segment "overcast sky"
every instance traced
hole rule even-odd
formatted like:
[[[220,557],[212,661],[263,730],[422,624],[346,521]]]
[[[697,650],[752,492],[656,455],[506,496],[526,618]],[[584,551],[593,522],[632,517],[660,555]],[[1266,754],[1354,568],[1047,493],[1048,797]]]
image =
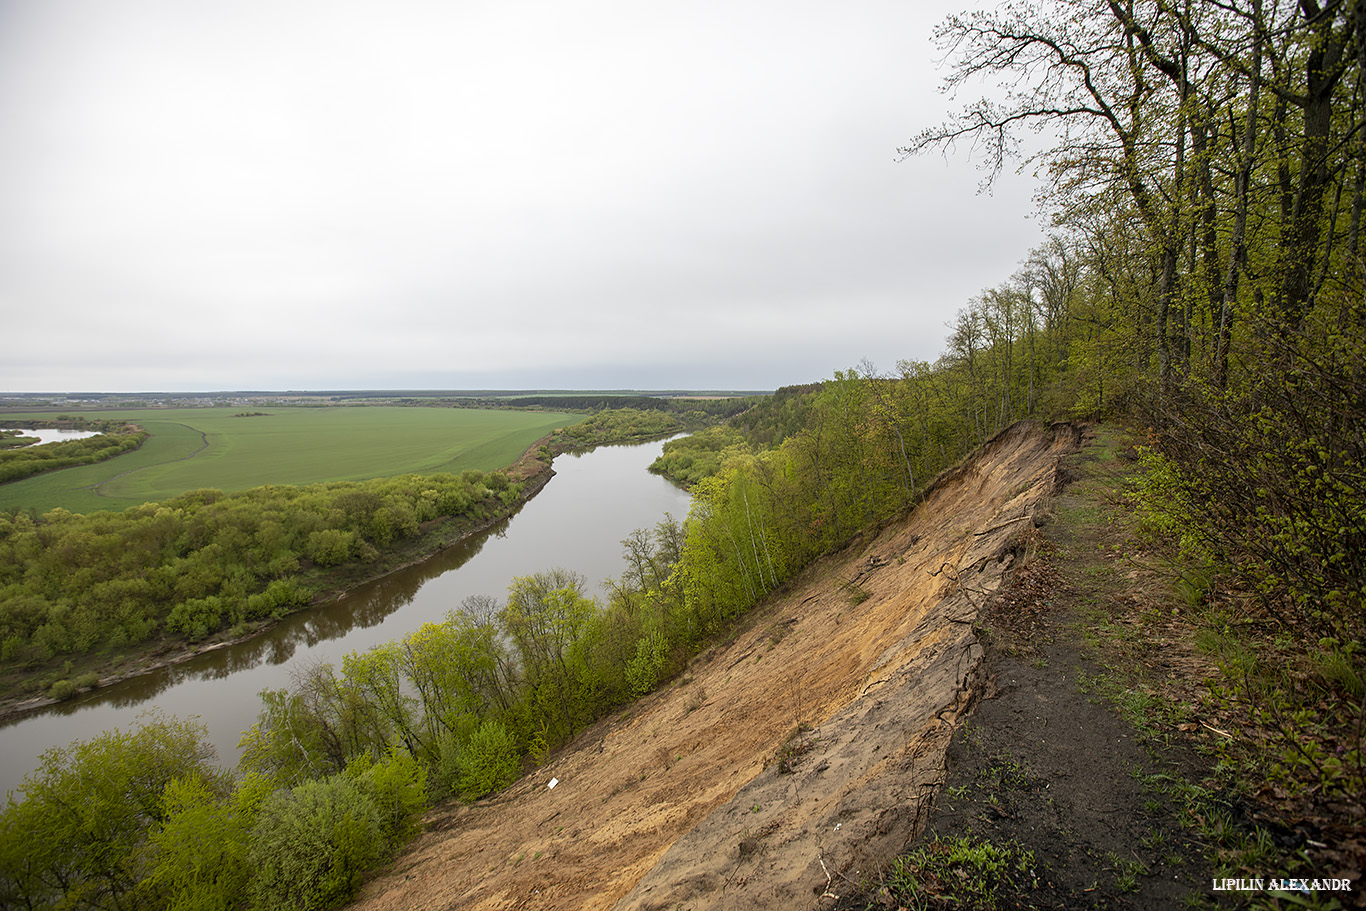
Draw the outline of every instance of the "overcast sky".
[[[946,321],[975,294],[1006,279],[1042,236],[1032,210],[1033,177],[1006,175],[990,197],[976,193],[981,174],[965,152],[897,162],[896,147],[961,104],[941,93],[932,26],[967,4],[953,1],[650,0],[316,0],[0,0],[0,392],[370,388],[770,388],[825,378],[864,359],[890,370],[899,358],[935,358],[942,348]]]

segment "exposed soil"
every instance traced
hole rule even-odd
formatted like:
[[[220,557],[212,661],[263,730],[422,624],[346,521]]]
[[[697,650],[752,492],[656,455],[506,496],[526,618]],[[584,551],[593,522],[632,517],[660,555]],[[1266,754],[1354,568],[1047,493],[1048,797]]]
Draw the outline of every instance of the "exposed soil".
[[[819,561],[754,612],[732,640],[701,655],[678,681],[592,729],[504,793],[473,805],[447,804],[429,813],[427,830],[360,897],[361,909],[518,909],[792,908],[825,906],[888,863],[926,822],[931,799],[943,780],[945,752],[959,717],[974,701],[983,651],[973,630],[980,608],[1007,583],[1055,491],[1058,459],[1077,448],[1080,434],[1075,427],[1016,425],[989,443],[973,458],[939,478],[915,512]]]

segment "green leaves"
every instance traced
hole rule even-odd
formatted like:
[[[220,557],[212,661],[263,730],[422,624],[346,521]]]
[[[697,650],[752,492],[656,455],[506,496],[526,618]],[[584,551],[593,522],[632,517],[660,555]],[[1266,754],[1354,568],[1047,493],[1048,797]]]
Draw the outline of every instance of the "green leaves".
[[[659,682],[660,676],[669,656],[669,643],[663,635],[656,631],[645,637],[638,640],[636,656],[627,664],[626,677],[633,696],[639,697],[651,692]]]
[[[9,642],[2,655],[7,662],[38,663],[63,654],[89,652],[106,643],[124,646],[141,642],[159,628],[195,642],[242,621],[264,619],[307,603],[312,594],[303,578],[311,570],[376,560],[380,548],[413,538],[419,531],[419,521],[465,517],[478,518],[516,501],[521,489],[503,476],[468,472],[462,475],[403,476],[356,483],[319,484],[306,487],[261,487],[228,495],[212,490],[193,491],[161,504],[144,504],[119,513],[102,512],[83,517],[58,508],[39,518],[0,516],[0,589],[17,585],[22,597],[0,599],[0,642]]]
[[[131,897],[148,870],[149,840],[169,814],[163,796],[169,784],[178,780],[196,781],[205,793],[226,790],[224,774],[209,763],[213,750],[201,741],[205,729],[197,723],[152,716],[131,732],[112,731],[66,748],[55,748],[44,753],[38,769],[24,779],[24,798],[16,802],[12,795],[0,819],[0,895],[20,896],[37,907],[95,906],[120,908],[133,906]]]
[[[173,779],[165,789],[163,800],[165,823],[149,839],[154,859],[152,870],[140,889],[145,897],[163,904],[170,911],[227,911],[238,906],[250,883],[251,869],[247,863],[249,840],[259,805],[273,788],[263,779],[251,777],[240,783],[231,797],[225,800],[198,777]]]
[[[373,800],[348,776],[339,775],[321,780],[308,781],[287,792],[277,792],[262,804],[252,834],[247,860],[253,873],[252,896],[257,908],[295,908],[307,911],[329,908],[352,897],[362,884],[364,872],[382,858],[386,845],[383,822]]]
[[[85,439],[53,443],[29,448],[0,451],[0,483],[16,480],[44,472],[73,466],[90,464],[112,458],[139,447],[150,436],[145,431],[120,433],[107,433]]]
[[[449,740],[442,754],[442,770],[453,793],[465,800],[475,800],[512,783],[521,773],[521,757],[513,737],[502,724],[496,721],[484,721],[463,741]]]

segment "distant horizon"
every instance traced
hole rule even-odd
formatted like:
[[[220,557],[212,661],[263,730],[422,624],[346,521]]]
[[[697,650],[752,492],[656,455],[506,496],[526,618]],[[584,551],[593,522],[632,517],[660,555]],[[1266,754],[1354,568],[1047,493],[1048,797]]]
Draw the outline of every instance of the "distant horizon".
[[[520,387],[424,388],[338,387],[326,388],[276,389],[134,390],[76,390],[70,391],[0,392],[0,398],[33,398],[56,397],[72,398],[121,396],[126,397],[156,396],[169,397],[256,396],[308,396],[367,395],[428,397],[433,396],[471,396],[608,394],[650,396],[713,394],[760,395],[773,393],[780,386],[773,389],[747,389],[724,387],[677,387],[655,388],[617,387]]]

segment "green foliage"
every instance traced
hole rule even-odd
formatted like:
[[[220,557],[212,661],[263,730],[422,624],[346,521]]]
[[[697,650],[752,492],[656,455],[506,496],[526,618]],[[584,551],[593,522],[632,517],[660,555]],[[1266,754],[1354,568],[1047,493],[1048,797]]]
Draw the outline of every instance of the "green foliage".
[[[565,738],[587,719],[576,686],[583,663],[574,661],[576,645],[599,607],[581,592],[586,584],[583,577],[560,568],[516,578],[510,585],[506,603],[499,615],[499,620],[519,659],[526,695],[523,702],[524,723],[530,728],[547,727],[555,739]]]
[[[662,453],[650,467],[651,471],[665,476],[682,486],[691,487],[702,479],[716,475],[729,458],[775,448],[788,438],[805,430],[811,419],[817,394],[822,388],[822,383],[803,386],[782,387],[770,396],[749,400],[748,406],[731,417],[725,425],[699,431],[686,437],[666,442]]]
[[[191,642],[199,641],[222,626],[224,607],[223,599],[215,595],[207,598],[186,600],[176,605],[167,616],[165,624],[168,631],[184,635]]]
[[[193,780],[212,793],[225,790],[224,774],[210,764],[212,749],[204,744],[201,724],[152,716],[130,732],[110,731],[66,748],[54,748],[43,754],[38,769],[24,778],[22,800],[10,796],[0,820],[0,895],[6,907],[62,908],[69,907],[132,907],[136,888],[148,871],[147,844],[168,813],[163,795],[172,781]]]
[[[637,697],[645,695],[656,687],[669,656],[669,645],[667,639],[657,631],[638,641],[636,655],[626,666],[626,678],[632,695]]]
[[[728,425],[741,431],[748,442],[754,447],[762,449],[777,447],[786,439],[808,428],[815,394],[821,390],[821,383],[780,387],[770,396],[753,400],[747,408],[730,418]]]
[[[719,472],[729,453],[745,453],[750,451],[745,438],[739,429],[729,426],[708,429],[664,443],[662,454],[648,467],[650,471],[663,475],[678,484],[691,487],[701,480],[715,475]]]
[[[1060,125],[1058,145],[1041,153],[1055,185],[1047,196],[1061,230],[1008,283],[985,292],[958,316],[942,368],[953,370],[979,440],[1019,410],[1071,417],[1136,408],[1153,429],[1153,449],[1165,460],[1149,491],[1149,505],[1189,551],[1255,594],[1263,610],[1288,634],[1361,640],[1366,607],[1366,373],[1366,271],[1361,267],[1360,216],[1366,196],[1359,17],[1354,7],[1262,7],[1236,11],[1218,3],[1109,5],[1095,10],[1064,2],[948,20],[938,35],[951,52],[951,85],[997,76],[1018,88],[1009,103],[973,105],[941,127],[923,131],[905,151],[910,154],[972,137],[988,140],[1001,166],[1014,127],[1042,119]]]
[[[557,431],[555,435],[556,444],[563,448],[574,449],[589,448],[599,445],[653,439],[682,431],[686,426],[683,417],[665,411],[630,408],[619,408],[600,412],[581,422]]]
[[[909,907],[948,906],[986,911],[1003,906],[1005,898],[1019,899],[1039,887],[1033,871],[1034,855],[1014,845],[1002,846],[961,836],[952,839],[935,839],[898,858],[886,877],[886,888],[895,899]]]
[[[150,838],[155,863],[139,891],[143,898],[170,911],[227,911],[240,907],[247,895],[251,877],[248,855],[249,841],[259,806],[274,789],[265,779],[248,776],[226,800],[199,777],[175,779],[166,786],[163,799],[164,823]]]
[[[30,446],[40,442],[40,437],[32,436],[24,436],[22,430],[14,429],[0,429],[0,450]]]
[[[1351,340],[1338,336],[1316,341],[1308,335],[1274,345],[1269,355],[1287,366],[1272,380],[1254,382],[1245,393],[1192,392],[1179,420],[1164,412],[1155,443],[1163,459],[1154,463],[1154,480],[1144,492],[1153,512],[1162,513],[1184,542],[1209,554],[1223,574],[1239,579],[1261,595],[1263,605],[1286,629],[1308,636],[1359,639],[1366,614],[1366,409],[1360,402],[1360,358],[1366,357],[1365,333]]]
[[[683,416],[686,420],[692,415],[724,418],[743,411],[760,397],[740,396],[700,399],[599,393],[583,394],[566,394],[501,398],[485,398],[476,400],[479,405],[491,407],[543,408],[595,413],[610,410],[660,411]]]
[[[98,463],[137,449],[149,437],[145,431],[127,430],[119,433],[106,433],[84,439],[50,443],[21,449],[0,449],[0,483],[13,481],[54,470]]]
[[[503,632],[488,615],[489,607],[476,598],[460,611],[450,613],[444,623],[428,623],[399,642],[345,655],[340,676],[330,665],[318,665],[298,675],[289,689],[263,691],[259,721],[242,737],[242,767],[290,786],[318,776],[339,773],[356,762],[393,751],[394,742],[402,744],[402,754],[431,767],[451,759],[451,745],[468,736],[482,720],[508,717],[521,694],[514,691]]]
[[[560,568],[517,578],[510,585],[506,605],[481,595],[469,599],[442,622],[426,624],[400,641],[345,656],[340,673],[324,664],[298,674],[290,688],[263,692],[259,722],[243,736],[241,767],[287,786],[350,769],[353,775],[398,743],[404,760],[435,771],[437,786],[471,799],[504,785],[520,773],[523,744],[534,761],[628,697],[657,685],[679,654],[700,637],[705,625],[688,611],[679,569],[686,548],[681,527],[667,519],[650,532],[636,532],[626,542],[630,569],[605,607],[582,594],[583,578]]]
[[[256,906],[268,908],[295,908],[308,911],[333,907],[353,897],[362,883],[364,873],[385,855],[384,824],[372,798],[354,781],[342,774],[324,779],[305,782],[289,791],[277,792],[262,803],[252,832],[247,861],[252,873],[251,893]]]
[[[282,786],[292,786],[311,778],[340,773],[349,761],[369,746],[358,743],[346,711],[348,707],[331,667],[322,664],[300,674],[294,681],[293,689],[265,690],[261,692],[262,708],[253,727],[244,733],[239,743],[242,756],[238,765],[243,771],[260,775]]]
[[[427,623],[404,638],[399,659],[406,684],[416,693],[420,705],[418,723],[425,743],[434,744],[449,733],[459,737],[468,734],[479,718],[495,718],[506,714],[513,699],[510,659],[504,648],[501,631],[492,616],[497,602],[477,596],[467,600],[460,611],[450,612],[443,623]]]
[[[313,532],[309,535],[305,552],[309,558],[319,565],[326,567],[334,566],[347,562],[355,552],[356,542],[356,535],[355,531],[333,528]]]
[[[211,490],[194,491],[160,504],[145,504],[125,511],[81,516],[57,509],[35,519],[25,514],[0,514],[0,641],[6,663],[38,663],[59,655],[90,652],[104,645],[135,645],[160,628],[195,642],[243,621],[277,616],[309,601],[311,593],[301,577],[311,563],[323,567],[363,564],[379,560],[381,549],[412,539],[420,531],[418,518],[474,521],[504,509],[521,491],[500,476],[468,471],[465,475],[410,476],[300,488],[268,487],[227,494]],[[489,484],[504,491],[499,498]]]
[[[368,753],[362,754],[348,765],[346,773],[373,802],[380,815],[383,840],[390,847],[396,846],[418,831],[421,814],[428,807],[427,770],[405,750],[394,747],[377,763]]]
[[[521,775],[521,759],[514,738],[502,724],[496,721],[484,721],[466,739],[457,743],[452,737],[442,755],[442,772],[454,794],[466,800],[474,800],[507,786]]]
[[[354,652],[344,656],[341,677],[336,683],[338,700],[342,703],[339,713],[354,731],[354,749],[378,749],[380,745],[401,741],[410,751],[421,752],[424,746],[416,726],[417,700],[403,691],[401,651],[396,643],[385,643],[363,652]],[[347,761],[353,757],[352,751],[347,751]]]
[[[228,776],[208,763],[212,751],[201,742],[202,725],[154,717],[129,734],[113,732],[45,754],[40,769],[24,781],[25,798],[9,800],[0,821],[0,905],[38,909],[163,907],[172,911],[225,911],[241,907],[250,895],[258,907],[330,908],[355,894],[364,873],[413,833],[427,804],[425,769],[403,749],[391,748],[378,761],[364,753],[341,774],[303,782],[291,789],[278,790],[274,780],[249,773],[230,791]]]

